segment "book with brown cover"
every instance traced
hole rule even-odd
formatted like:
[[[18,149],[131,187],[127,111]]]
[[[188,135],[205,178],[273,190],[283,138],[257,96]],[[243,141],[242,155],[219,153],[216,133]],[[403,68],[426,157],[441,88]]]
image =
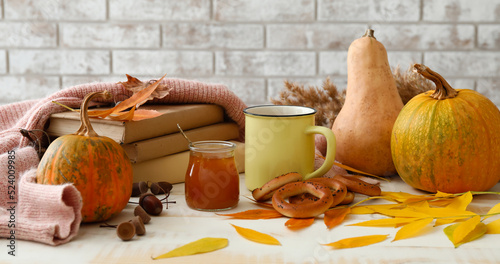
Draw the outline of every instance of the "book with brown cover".
[[[188,150],[188,143],[181,133],[174,133],[166,135],[122,145],[132,163],[140,162],[153,159]],[[237,124],[233,122],[224,122],[183,131],[191,141],[212,140],[226,140],[237,139],[239,135],[239,129]]]
[[[91,118],[91,123],[96,133],[101,136],[106,136],[116,141],[121,144],[138,141],[178,132],[177,122],[185,130],[222,122],[224,121],[224,111],[222,107],[214,104],[180,104],[178,105],[143,105],[140,109],[145,109],[156,110],[162,114],[161,116],[135,121],[119,121],[108,119],[103,119]],[[56,137],[76,132],[80,126],[80,119],[79,112],[72,112],[70,111],[52,114],[49,119],[49,124],[46,132],[52,137]]]
[[[189,150],[138,163],[132,164],[133,170],[133,182],[148,181],[153,182],[166,181],[173,184],[176,183],[184,182],[189,163],[190,152]],[[235,161],[238,172],[241,173],[245,171],[244,162],[245,153],[244,148],[245,144],[238,141],[230,141],[236,144],[235,157]]]

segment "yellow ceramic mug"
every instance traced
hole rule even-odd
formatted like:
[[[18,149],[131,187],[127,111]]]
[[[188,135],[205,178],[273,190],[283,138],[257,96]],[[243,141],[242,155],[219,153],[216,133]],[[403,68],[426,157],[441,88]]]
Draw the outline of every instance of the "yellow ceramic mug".
[[[260,187],[273,178],[288,172],[297,172],[303,175],[304,180],[325,174],[333,165],[335,158],[336,141],[333,132],[328,128],[315,125],[315,119],[316,109],[300,106],[270,105],[247,107],[245,111],[245,181],[246,187],[250,190]],[[314,134],[321,134],[326,137],[328,150],[325,162],[320,168],[314,171],[315,147]]]

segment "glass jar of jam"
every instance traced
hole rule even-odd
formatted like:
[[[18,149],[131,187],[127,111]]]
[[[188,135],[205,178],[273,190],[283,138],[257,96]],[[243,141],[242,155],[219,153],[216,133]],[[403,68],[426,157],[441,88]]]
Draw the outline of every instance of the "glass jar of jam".
[[[189,163],[185,178],[185,196],[187,205],[193,209],[204,211],[215,211],[231,209],[237,206],[239,199],[239,174],[235,165],[234,152],[236,146],[234,143],[225,141],[197,141],[189,144],[190,152],[190,156]]]

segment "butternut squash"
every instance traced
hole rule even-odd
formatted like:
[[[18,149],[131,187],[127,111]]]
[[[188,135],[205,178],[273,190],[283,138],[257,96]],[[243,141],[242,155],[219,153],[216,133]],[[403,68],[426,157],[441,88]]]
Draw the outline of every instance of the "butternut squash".
[[[336,158],[339,162],[352,167],[375,175],[386,176],[396,174],[396,170],[391,155],[391,132],[396,118],[403,107],[403,103],[397,89],[396,83],[390,68],[385,47],[373,36],[373,30],[368,29],[363,37],[353,41],[349,48],[347,57],[348,77],[345,102],[334,122],[332,129],[337,139]]]

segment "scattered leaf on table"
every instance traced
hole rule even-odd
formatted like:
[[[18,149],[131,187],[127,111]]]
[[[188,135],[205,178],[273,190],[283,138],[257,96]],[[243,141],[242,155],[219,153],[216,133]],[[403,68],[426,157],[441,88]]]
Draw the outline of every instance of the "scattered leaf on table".
[[[203,253],[209,252],[224,248],[228,245],[228,239],[224,238],[218,238],[206,237],[208,238],[203,238],[193,242],[187,244],[166,253],[159,256],[153,258],[154,260],[181,256],[185,256]]]
[[[337,249],[352,248],[365,246],[381,242],[385,240],[388,236],[389,235],[367,235],[369,236],[364,236],[349,238],[344,239],[334,242],[328,244],[324,244],[325,246],[329,246]]]
[[[263,244],[276,245],[281,245],[281,244],[278,240],[271,236],[251,229],[241,227],[231,224],[236,230],[240,235],[249,240],[259,243]]]
[[[394,239],[393,241],[401,240],[415,236],[425,227],[429,225],[433,220],[433,218],[424,218],[422,219],[416,220],[409,223],[400,228],[396,234]]]
[[[458,210],[466,210],[467,206],[472,202],[473,198],[473,196],[471,192],[467,192],[464,194],[453,198],[450,204],[446,206],[446,208],[450,208]]]
[[[469,233],[473,231],[480,222],[481,220],[480,216],[474,216],[466,221],[458,224],[453,233],[453,243],[456,244],[462,241]]]
[[[388,216],[398,217],[405,218],[419,218],[430,217],[427,214],[413,210],[413,208],[407,208],[409,207],[401,209],[396,209],[376,208],[374,210],[375,212]]]
[[[498,219],[496,220],[491,222],[487,224],[486,223],[487,229],[487,234],[500,234],[500,219]]]
[[[487,214],[490,216],[485,216],[484,219],[491,217],[494,214],[500,214],[500,203],[497,204],[490,209]]]
[[[333,227],[337,226],[342,223],[347,215],[351,212],[351,208],[349,207],[345,207],[347,208],[337,208],[330,210],[326,211],[324,214],[324,222],[328,229],[332,229]]]
[[[422,207],[413,207],[415,211],[419,212],[435,217],[465,217],[470,216],[468,217],[478,215],[474,213],[469,211],[464,210],[460,210],[444,207],[446,208],[438,208],[430,207],[426,208]]]
[[[355,206],[351,207],[351,210],[350,214],[372,214],[376,212],[377,208],[384,208],[389,209],[399,207],[399,205],[397,204],[380,204],[378,205],[373,205],[359,206]]]
[[[291,218],[285,222],[285,226],[290,229],[295,230],[301,229],[309,226],[313,224],[315,220],[315,218],[313,217],[311,218]]]
[[[236,213],[226,214],[218,214],[218,215],[230,217],[234,219],[264,219],[279,218],[284,216],[276,210],[262,209],[252,209],[254,210],[249,210]]]
[[[334,166],[335,165],[346,170],[354,172],[365,175],[371,176],[381,180],[388,181],[390,181],[386,178],[382,177],[372,174],[358,170],[355,169],[349,166],[336,162],[334,162]],[[323,157],[321,158],[326,158],[324,157]]]
[[[459,247],[461,245],[465,243],[470,242],[482,236],[486,233],[487,229],[486,225],[484,223],[480,222],[471,232],[469,232],[467,236],[463,239],[462,240],[455,243],[454,240],[454,233],[455,231],[461,223],[455,224],[448,226],[443,230],[446,235],[450,241],[454,244],[455,247]]]
[[[401,226],[401,225],[413,222],[413,221],[421,219],[422,218],[382,218],[384,219],[379,219],[369,220],[362,222],[349,225],[350,226],[356,226],[375,227],[394,227]]]

